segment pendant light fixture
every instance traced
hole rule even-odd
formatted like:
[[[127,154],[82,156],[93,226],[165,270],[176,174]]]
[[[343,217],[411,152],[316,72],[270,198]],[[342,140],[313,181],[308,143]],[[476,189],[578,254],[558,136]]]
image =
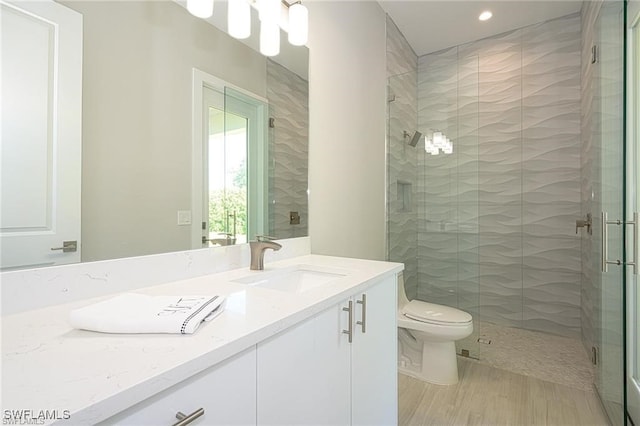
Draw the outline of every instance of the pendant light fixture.
[[[228,0],[228,31],[231,36],[237,39],[247,39],[251,34],[251,8],[249,3],[245,0]]]
[[[227,26],[229,35],[237,39],[245,39],[251,36],[251,6],[257,8],[260,22],[260,52],[266,56],[277,56],[280,52],[280,26],[286,31],[288,30],[288,39],[290,44],[296,46],[306,45],[308,38],[308,9],[298,0],[291,4],[288,0],[227,0],[228,6]],[[187,0],[187,9],[193,15],[200,18],[207,19],[213,15],[214,0]]]
[[[295,46],[302,46],[306,44],[308,40],[308,9],[299,2],[298,2],[289,6],[289,28],[288,39],[289,43]]]
[[[187,10],[193,15],[197,17],[205,19],[211,17],[213,13],[214,0],[187,0]]]

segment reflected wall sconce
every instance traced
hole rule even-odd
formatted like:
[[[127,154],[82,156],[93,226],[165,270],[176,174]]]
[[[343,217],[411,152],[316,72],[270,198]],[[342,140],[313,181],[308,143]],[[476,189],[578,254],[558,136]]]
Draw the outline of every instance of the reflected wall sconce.
[[[434,131],[430,137],[425,137],[425,151],[432,155],[438,155],[442,152],[444,154],[453,154],[453,143],[443,132],[439,131]]]
[[[266,56],[277,56],[280,51],[280,27],[288,32],[288,40],[291,45],[302,46],[308,42],[308,10],[300,1],[290,2],[286,0],[228,0],[228,17],[227,21],[229,34],[236,39],[245,39],[251,36],[251,7],[257,8],[260,22],[260,52]],[[205,19],[212,16],[214,7],[214,0],[187,0],[187,10],[194,16]]]

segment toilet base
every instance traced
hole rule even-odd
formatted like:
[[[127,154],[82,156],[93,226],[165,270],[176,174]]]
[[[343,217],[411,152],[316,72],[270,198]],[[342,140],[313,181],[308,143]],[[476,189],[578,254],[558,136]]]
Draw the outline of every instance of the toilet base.
[[[399,356],[399,363],[398,370],[402,373],[426,382],[441,385],[452,385],[458,383],[459,379],[455,342],[433,342],[425,341],[422,346],[421,350],[422,354],[420,364],[416,363],[415,357]],[[409,348],[405,346],[403,351],[407,351]],[[410,358],[414,358],[413,364]]]
[[[423,345],[422,352],[422,375],[424,380],[430,383],[445,385],[450,385],[458,383],[459,378],[456,351],[455,346],[455,342],[430,342],[426,341]]]

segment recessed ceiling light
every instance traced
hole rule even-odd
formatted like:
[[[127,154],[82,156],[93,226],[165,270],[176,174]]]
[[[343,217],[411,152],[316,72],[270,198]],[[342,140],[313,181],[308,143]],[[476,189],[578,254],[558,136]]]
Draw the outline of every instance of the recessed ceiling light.
[[[492,12],[490,11],[483,11],[479,16],[478,20],[479,19],[481,21],[485,21],[489,20],[492,16]]]

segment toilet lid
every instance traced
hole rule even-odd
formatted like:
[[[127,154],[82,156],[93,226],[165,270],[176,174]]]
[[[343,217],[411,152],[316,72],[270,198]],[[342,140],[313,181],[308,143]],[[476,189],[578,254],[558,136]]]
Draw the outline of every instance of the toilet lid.
[[[417,300],[412,300],[402,308],[402,313],[407,317],[417,321],[440,324],[467,324],[472,321],[472,316],[468,313],[455,308],[430,303]]]

